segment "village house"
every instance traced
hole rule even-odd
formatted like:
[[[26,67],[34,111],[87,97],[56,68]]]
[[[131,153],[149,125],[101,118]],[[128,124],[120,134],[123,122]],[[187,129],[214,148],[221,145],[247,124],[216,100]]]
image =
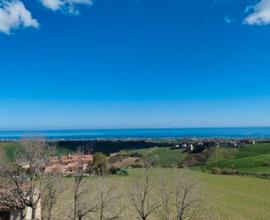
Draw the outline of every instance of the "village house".
[[[0,192],[0,220],[20,220],[22,219],[27,220],[31,220],[32,213],[32,209],[31,207],[23,206],[18,199],[19,198],[15,198],[13,194],[11,193],[9,189],[4,189],[6,188],[1,187]],[[41,202],[39,198],[37,207],[35,211],[35,220],[41,220]]]

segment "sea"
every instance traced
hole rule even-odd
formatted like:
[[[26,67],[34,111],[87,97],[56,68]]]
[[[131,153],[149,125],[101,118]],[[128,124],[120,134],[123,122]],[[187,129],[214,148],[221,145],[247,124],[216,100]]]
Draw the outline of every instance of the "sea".
[[[163,138],[270,138],[270,127],[260,127],[230,128],[175,128],[135,129],[81,129],[59,130],[6,130],[0,130],[0,140],[16,140],[26,138],[31,138],[35,137],[40,138],[56,140],[82,140],[105,139],[123,139],[150,138],[154,139]]]

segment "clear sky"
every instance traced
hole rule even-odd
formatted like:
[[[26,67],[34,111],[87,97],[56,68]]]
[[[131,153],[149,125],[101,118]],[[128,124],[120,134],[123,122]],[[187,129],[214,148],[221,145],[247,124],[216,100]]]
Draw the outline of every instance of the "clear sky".
[[[100,0],[93,1],[87,0],[0,0],[0,129],[42,129],[65,128],[113,128],[152,127],[202,127],[243,126],[270,126],[270,9],[270,0],[253,1],[249,0]]]

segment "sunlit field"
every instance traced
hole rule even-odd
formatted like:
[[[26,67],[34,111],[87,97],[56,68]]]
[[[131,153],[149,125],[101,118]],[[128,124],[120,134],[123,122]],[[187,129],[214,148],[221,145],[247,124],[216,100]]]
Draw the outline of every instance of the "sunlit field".
[[[231,176],[213,175],[189,170],[177,169],[167,169],[158,168],[149,170],[150,174],[151,185],[153,192],[153,201],[157,203],[160,199],[160,185],[165,182],[172,191],[176,181],[184,176],[189,178],[197,182],[194,195],[201,201],[198,207],[193,207],[196,212],[194,219],[231,219],[235,220],[258,219],[270,219],[270,214],[269,210],[270,204],[270,181],[257,178],[249,177]],[[143,181],[146,171],[145,169],[129,169],[129,176],[113,176],[101,178],[99,177],[88,177],[85,179],[84,188],[89,190],[85,194],[85,199],[89,204],[93,204],[98,199],[96,196],[98,191],[103,187],[109,187],[113,186],[114,192],[117,198],[113,204],[107,210],[108,217],[113,213],[121,210],[121,215],[122,219],[137,219],[136,213],[130,203],[129,198],[129,192],[133,189],[135,181]],[[57,203],[53,211],[53,220],[67,219],[72,213],[73,205],[73,186],[74,180],[71,178],[61,178],[58,185],[61,190]],[[162,212],[159,208],[149,219],[162,219]],[[94,213],[93,215],[89,215],[87,219],[98,219],[98,213]]]

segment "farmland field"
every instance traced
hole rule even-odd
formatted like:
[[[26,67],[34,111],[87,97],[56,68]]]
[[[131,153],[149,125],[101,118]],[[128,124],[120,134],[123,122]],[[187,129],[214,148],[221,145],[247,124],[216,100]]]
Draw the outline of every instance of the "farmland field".
[[[155,201],[159,201],[159,195],[158,190],[161,182],[165,180],[171,188],[178,176],[187,176],[193,179],[199,183],[200,191],[197,195],[203,200],[202,204],[204,208],[200,209],[196,219],[220,219],[243,220],[249,219],[254,220],[270,219],[270,214],[269,210],[270,204],[270,181],[262,179],[250,177],[231,176],[215,175],[192,171],[187,169],[157,168],[151,170],[151,185],[154,191],[153,197]],[[112,176],[103,178],[91,177],[87,177],[84,187],[90,191],[85,194],[88,201],[92,202],[96,198],[94,195],[98,188],[105,183],[105,185],[113,185],[118,193],[122,195],[121,199],[116,203],[114,209],[124,208],[122,213],[123,219],[136,219],[136,214],[130,205],[127,192],[131,189],[135,180],[142,180],[146,171],[143,169],[129,169],[130,176]],[[72,210],[72,194],[73,178],[62,178],[59,183],[59,187],[67,189],[59,194],[59,199],[53,213],[55,220],[65,219]],[[159,211],[150,219],[161,219]],[[97,219],[93,217],[88,219]]]
[[[187,155],[187,153],[184,153],[183,150],[179,149],[173,149],[166,147],[153,147],[155,148],[142,149],[130,150],[124,151],[122,152],[128,155],[134,155],[134,154],[144,158],[152,162],[152,165],[160,167],[176,167],[183,162],[185,158]]]
[[[231,148],[220,148],[215,151],[213,155],[209,159],[208,163],[206,166],[207,169],[212,169],[213,167],[226,168],[231,168],[236,170],[243,171],[250,173],[270,173],[270,144],[255,144],[257,145],[252,145],[244,147],[239,149]]]

